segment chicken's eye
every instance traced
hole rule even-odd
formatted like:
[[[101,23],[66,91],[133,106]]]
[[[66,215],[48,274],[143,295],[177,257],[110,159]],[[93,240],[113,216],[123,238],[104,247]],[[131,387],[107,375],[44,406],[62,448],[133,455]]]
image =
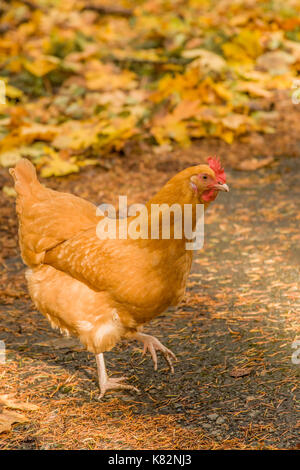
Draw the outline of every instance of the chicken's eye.
[[[208,176],[207,178],[207,175],[203,175],[203,179],[206,180],[207,180]]]

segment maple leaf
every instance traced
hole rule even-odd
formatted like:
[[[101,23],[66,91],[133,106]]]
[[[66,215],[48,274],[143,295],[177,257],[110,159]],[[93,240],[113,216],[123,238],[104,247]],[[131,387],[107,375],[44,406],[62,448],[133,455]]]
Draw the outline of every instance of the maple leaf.
[[[67,175],[71,173],[75,173],[79,171],[79,167],[76,163],[76,158],[71,158],[67,160],[64,159],[57,153],[50,148],[44,150],[47,151],[48,149],[48,156],[43,159],[46,164],[42,166],[41,172],[41,176],[46,178],[52,176],[63,176]]]

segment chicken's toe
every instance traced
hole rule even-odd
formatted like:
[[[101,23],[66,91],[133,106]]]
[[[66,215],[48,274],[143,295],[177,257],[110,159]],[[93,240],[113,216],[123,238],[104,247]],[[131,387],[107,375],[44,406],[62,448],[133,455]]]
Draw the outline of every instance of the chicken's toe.
[[[174,368],[172,362],[172,360],[178,361],[174,353],[163,345],[158,339],[153,336],[141,333],[137,333],[135,336],[138,340],[142,341],[144,345],[143,355],[145,355],[148,349],[151,355],[154,365],[154,370],[157,371],[157,356],[156,351],[161,351],[170,369],[171,373],[174,373]]]
[[[116,378],[112,377],[108,377],[106,369],[105,364],[103,353],[99,353],[101,354],[96,355],[97,367],[98,371],[100,394],[99,399],[103,398],[103,397],[108,390],[122,389],[129,390],[133,390],[139,394],[139,390],[134,386],[122,383],[127,377],[118,377]]]
[[[100,394],[99,399],[103,398],[105,394],[108,390],[114,390],[119,389],[128,390],[132,390],[138,393],[139,393],[139,389],[131,385],[122,383],[123,381],[127,379],[126,377],[122,377],[114,378],[110,377],[109,379],[108,376],[106,381],[101,383],[100,385],[100,389],[101,393]]]

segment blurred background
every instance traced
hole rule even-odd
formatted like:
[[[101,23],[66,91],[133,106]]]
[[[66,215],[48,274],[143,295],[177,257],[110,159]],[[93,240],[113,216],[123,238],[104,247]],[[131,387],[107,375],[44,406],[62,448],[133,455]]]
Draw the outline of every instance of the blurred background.
[[[299,128],[300,74],[300,3],[296,0],[249,0],[123,1],[28,0],[24,1],[0,1],[0,78],[5,87],[5,104],[0,104],[0,166],[11,166],[23,155],[33,160],[44,177],[70,174],[87,165],[108,164],[113,156],[148,150],[158,157],[178,148],[188,148],[192,142],[208,142],[208,147],[224,156],[234,167],[252,170],[269,164],[275,155],[299,155]],[[244,143],[242,147],[237,146],[237,141]]]

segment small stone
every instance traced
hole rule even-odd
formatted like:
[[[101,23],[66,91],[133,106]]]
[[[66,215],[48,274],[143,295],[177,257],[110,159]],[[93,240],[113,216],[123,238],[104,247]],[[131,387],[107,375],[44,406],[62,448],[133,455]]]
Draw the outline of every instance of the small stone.
[[[223,424],[225,421],[226,420],[222,417],[218,417],[216,421],[216,424],[219,425]]]
[[[210,413],[207,417],[209,418],[208,419],[212,420],[216,420],[218,418],[218,414],[214,413],[211,414]]]
[[[257,416],[259,414],[259,410],[254,410],[250,412],[249,415],[252,419],[253,418]]]
[[[207,429],[211,428],[211,424],[207,423],[203,423],[202,426]]]

